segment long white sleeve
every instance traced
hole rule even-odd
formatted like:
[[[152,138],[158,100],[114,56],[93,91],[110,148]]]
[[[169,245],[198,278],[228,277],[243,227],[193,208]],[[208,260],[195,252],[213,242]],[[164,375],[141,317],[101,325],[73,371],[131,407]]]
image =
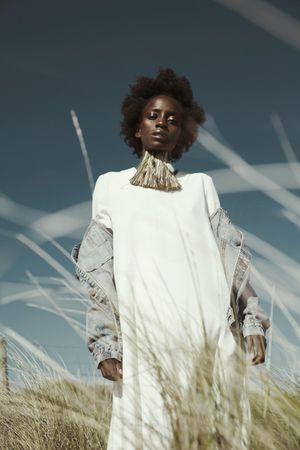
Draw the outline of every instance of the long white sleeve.
[[[214,184],[212,177],[206,174],[205,192],[208,211],[208,215],[211,216],[220,206],[220,202],[219,197]]]
[[[112,230],[112,224],[110,215],[109,210],[109,194],[107,182],[107,176],[108,175],[104,174],[99,176],[96,182],[93,194],[92,201],[92,218],[96,219],[106,227]]]

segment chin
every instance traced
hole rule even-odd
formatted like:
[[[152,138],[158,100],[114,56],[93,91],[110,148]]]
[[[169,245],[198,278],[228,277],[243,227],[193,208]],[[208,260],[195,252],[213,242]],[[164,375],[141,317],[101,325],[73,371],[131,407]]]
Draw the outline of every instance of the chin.
[[[145,148],[149,151],[167,152],[168,150],[165,149],[163,145],[156,145],[158,146],[154,145],[156,146]]]

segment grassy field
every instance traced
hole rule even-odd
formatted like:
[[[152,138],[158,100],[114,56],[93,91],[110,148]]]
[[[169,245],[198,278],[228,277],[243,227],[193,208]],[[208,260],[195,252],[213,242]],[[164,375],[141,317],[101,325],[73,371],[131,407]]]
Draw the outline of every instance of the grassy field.
[[[106,387],[98,384],[93,386],[64,380],[59,382],[46,382],[36,389],[25,388],[7,395],[2,394],[0,410],[0,450],[54,450],[99,449],[106,448],[106,439],[109,424],[111,400],[111,391]]]
[[[27,385],[15,391],[1,392],[0,405],[0,450],[61,450],[106,449],[112,401],[112,393],[110,387],[99,382],[88,384],[81,381],[55,380],[43,376],[29,378]],[[166,394],[170,394],[168,399],[169,411],[173,422],[174,440],[172,450],[211,449],[215,448],[226,449],[239,448],[234,443],[233,435],[236,431],[236,421],[224,422],[217,419],[212,409],[211,385],[206,382],[202,373],[198,373],[190,385],[190,389],[185,398],[178,396],[178,390],[170,389],[169,380],[164,380],[169,384],[165,386]],[[264,378],[260,390],[261,394],[252,390],[248,391],[252,414],[251,437],[250,448],[255,450],[262,449],[284,449],[295,450],[300,448],[300,432],[299,428],[300,408],[300,384],[289,382],[289,391],[284,391],[276,381]],[[230,403],[231,412],[235,411],[235,403]],[[212,433],[212,422],[216,426]]]

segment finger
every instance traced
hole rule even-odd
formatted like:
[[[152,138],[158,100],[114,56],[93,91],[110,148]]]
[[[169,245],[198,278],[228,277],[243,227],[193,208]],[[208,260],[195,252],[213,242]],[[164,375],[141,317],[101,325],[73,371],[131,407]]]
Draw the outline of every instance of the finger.
[[[118,381],[121,377],[121,375],[119,371],[119,367],[118,366],[119,362],[113,362],[111,369],[110,378],[113,381]]]
[[[264,362],[265,360],[265,347],[264,336],[260,335],[255,335],[257,336],[253,336],[256,347],[256,353],[254,361],[255,364],[259,364]]]
[[[264,363],[265,361],[265,352],[266,354],[265,347],[264,336],[259,335],[254,337],[256,337],[257,355],[257,359],[256,357],[257,364]]]
[[[258,364],[259,360],[259,340],[257,335],[253,335],[251,336],[252,340],[252,346],[251,353],[252,361],[251,359],[252,365]]]
[[[113,372],[109,372],[107,373],[106,371],[105,378],[106,378],[111,381],[117,381],[119,378],[117,374],[116,374],[114,370],[111,371]]]
[[[259,336],[255,336],[255,343],[257,351],[256,352],[256,356],[255,361],[257,364],[261,364],[259,363],[263,362],[264,356],[264,349],[263,345],[262,336],[258,335]]]
[[[246,337],[246,338],[248,357],[250,361],[251,365],[256,364],[260,361],[259,360],[257,357],[258,353],[258,342],[260,342],[256,340],[257,336],[255,335],[250,335]]]
[[[250,359],[252,360],[253,356],[252,354],[253,352],[253,340],[251,335],[247,336],[246,335],[246,340],[247,352]]]
[[[120,363],[119,361],[114,359],[115,360],[110,361],[109,365],[108,374],[109,379],[113,381],[117,381],[122,378],[121,377],[120,369],[121,369]]]
[[[120,378],[124,378],[123,377],[122,363],[121,362],[117,362],[116,364],[116,368],[118,373],[118,375]]]
[[[115,369],[115,361],[111,359],[107,359],[102,362],[100,366],[100,369],[103,376],[105,378],[112,381],[116,381],[117,379],[117,375]]]

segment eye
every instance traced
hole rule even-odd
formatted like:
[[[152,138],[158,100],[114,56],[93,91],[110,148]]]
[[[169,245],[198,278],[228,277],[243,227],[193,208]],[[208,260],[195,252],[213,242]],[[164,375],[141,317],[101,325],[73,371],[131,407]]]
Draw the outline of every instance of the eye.
[[[170,123],[175,126],[179,125],[179,121],[177,119],[169,117],[171,118],[168,119],[169,123]]]

